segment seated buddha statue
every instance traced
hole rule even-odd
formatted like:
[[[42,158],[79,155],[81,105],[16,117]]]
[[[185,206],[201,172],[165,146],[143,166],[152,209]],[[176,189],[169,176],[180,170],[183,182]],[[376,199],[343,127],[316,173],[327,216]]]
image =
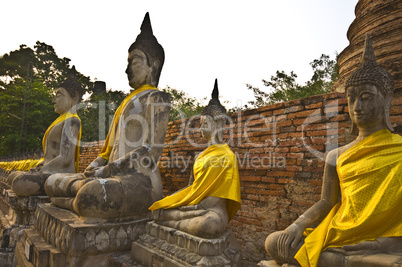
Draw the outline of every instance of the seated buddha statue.
[[[323,180],[321,199],[310,208],[293,223],[283,231],[271,233],[266,239],[265,246],[268,253],[279,264],[287,263],[305,266],[344,266],[354,255],[389,254],[402,253],[402,185],[402,139],[400,135],[391,133],[393,128],[390,122],[389,114],[393,93],[393,82],[390,73],[378,64],[375,58],[369,35],[367,34],[361,65],[351,74],[346,83],[345,89],[350,117],[353,124],[352,129],[358,128],[358,137],[350,143],[329,152],[326,157]]]
[[[83,219],[95,221],[117,221],[130,220],[139,215],[148,212],[148,207],[153,203],[162,198],[162,183],[157,163],[162,154],[170,109],[169,95],[157,89],[159,79],[164,61],[164,50],[153,34],[149,16],[147,12],[141,26],[141,32],[129,49],[128,64],[126,71],[130,86],[133,88],[132,92],[125,98],[116,111],[103,147],[99,155],[86,169],[84,173],[72,174],[61,173],[50,176],[46,181],[45,188],[47,195],[51,198],[51,202],[58,207],[68,209],[80,215]]]
[[[154,203],[149,209],[153,211],[153,217],[156,222],[161,225],[177,229],[190,234],[203,238],[217,238],[221,236],[229,222],[239,209],[241,204],[240,195],[240,184],[236,157],[227,144],[223,143],[222,133],[224,129],[227,117],[226,110],[220,103],[218,96],[218,89],[217,82],[215,79],[215,84],[210,102],[203,110],[200,119],[202,136],[208,140],[208,147],[197,156],[194,162],[192,171],[189,182],[189,186],[161,200]]]
[[[79,147],[81,135],[81,123],[80,119],[76,113],[75,107],[80,101],[83,94],[83,89],[80,83],[77,81],[75,67],[73,66],[66,80],[57,87],[55,96],[53,101],[55,112],[61,115],[48,127],[45,133],[42,142],[44,157],[42,161],[35,167],[26,172],[16,171],[9,174],[7,178],[7,182],[11,187],[17,196],[45,195],[44,184],[47,178],[52,174],[60,172],[64,172],[69,173],[74,172],[78,172],[79,154]]]

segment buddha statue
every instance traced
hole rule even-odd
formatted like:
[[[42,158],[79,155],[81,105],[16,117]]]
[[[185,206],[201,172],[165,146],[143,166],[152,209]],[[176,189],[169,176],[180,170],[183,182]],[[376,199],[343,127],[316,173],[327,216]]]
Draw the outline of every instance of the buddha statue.
[[[73,66],[68,75],[67,79],[57,87],[55,96],[53,101],[55,112],[61,115],[48,127],[45,133],[42,142],[44,157],[42,161],[35,167],[26,172],[17,171],[9,174],[7,178],[7,182],[17,196],[45,195],[44,184],[47,178],[52,174],[62,172],[69,173],[78,172],[79,154],[79,147],[81,135],[81,123],[80,119],[76,113],[75,107],[81,100],[83,93],[83,89],[81,85],[77,80],[75,67]]]
[[[229,222],[239,209],[241,204],[240,195],[240,184],[236,157],[227,144],[223,144],[222,133],[224,129],[227,118],[226,110],[220,103],[218,96],[218,91],[217,80],[215,80],[215,84],[210,102],[203,110],[200,119],[202,136],[208,140],[208,147],[197,156],[194,162],[193,169],[189,181],[189,186],[161,200],[154,203],[149,209],[153,211],[153,217],[156,222],[161,225],[177,229],[201,238],[217,238],[221,236]]]
[[[358,128],[358,136],[353,142],[333,150],[327,154],[323,176],[321,199],[310,208],[293,223],[283,231],[271,233],[264,242],[267,252],[279,264],[287,263],[304,266],[346,266],[347,262],[357,255],[388,254],[402,253],[402,210],[400,206],[402,202],[402,136],[391,133],[393,129],[390,121],[389,114],[393,93],[393,83],[391,75],[376,62],[370,38],[367,33],[361,64],[356,71],[351,74],[346,83],[346,94],[350,117],[353,124],[352,129]]]
[[[46,194],[51,198],[51,202],[58,207],[68,209],[80,215],[82,219],[93,222],[98,221],[124,221],[131,220],[137,216],[147,212],[149,205],[162,198],[162,183],[157,163],[162,154],[170,109],[169,95],[156,89],[164,61],[164,50],[153,34],[148,12],[142,21],[141,32],[129,49],[128,64],[126,71],[129,83],[133,90],[123,101],[116,111],[103,147],[99,155],[86,169],[84,173],[74,174],[61,173],[50,176],[45,185]]]

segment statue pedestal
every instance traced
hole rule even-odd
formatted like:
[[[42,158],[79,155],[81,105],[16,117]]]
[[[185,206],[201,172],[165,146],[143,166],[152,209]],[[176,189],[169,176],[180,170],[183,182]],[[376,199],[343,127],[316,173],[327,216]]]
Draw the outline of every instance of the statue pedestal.
[[[17,245],[16,252],[16,256],[20,266],[34,266],[38,267],[55,266],[96,266],[98,267],[107,266],[108,258],[111,253],[122,251],[129,251],[133,241],[137,240],[140,235],[144,234],[146,222],[150,220],[150,213],[128,222],[108,223],[86,223],[82,221],[78,215],[70,211],[58,208],[51,203],[38,205],[35,215],[35,222],[33,228],[25,230],[23,240]]]
[[[34,224],[34,214],[37,204],[50,202],[49,197],[45,196],[39,196],[19,197],[10,189],[4,184],[2,184],[0,200],[0,238],[1,240],[0,257],[1,266],[15,266],[14,255],[16,243],[21,240],[23,234],[23,230],[28,228]]]
[[[146,226],[146,234],[140,237],[137,241],[132,244],[131,252],[133,260],[145,266],[159,267],[182,266],[241,266],[241,256],[239,251],[231,244],[230,240],[233,236],[231,230],[227,229],[221,237],[216,239],[206,239],[197,237],[172,228],[166,227],[159,225],[154,222],[148,222]]]
[[[398,255],[392,254],[374,254],[372,255],[356,255],[346,256],[346,258],[341,261],[345,263],[345,266],[340,263],[330,262],[333,264],[331,266],[342,267],[342,266],[349,267],[357,267],[361,266],[368,267],[381,267],[398,266],[402,266],[402,254]],[[279,264],[272,260],[270,261],[261,261],[258,265],[258,267],[279,267],[283,266]],[[298,267],[295,265],[289,264],[289,267]],[[332,256],[339,258],[340,254]],[[334,252],[330,254],[335,254]],[[326,264],[325,266],[330,266]]]

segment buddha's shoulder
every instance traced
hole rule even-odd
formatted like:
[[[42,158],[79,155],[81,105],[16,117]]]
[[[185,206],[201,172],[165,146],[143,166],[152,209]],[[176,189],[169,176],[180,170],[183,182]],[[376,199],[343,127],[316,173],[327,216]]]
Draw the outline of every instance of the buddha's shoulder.
[[[332,161],[336,162],[336,161],[341,154],[342,154],[352,147],[358,142],[355,140],[350,143],[340,147],[334,149],[329,152],[328,151],[327,158],[326,156],[327,161],[334,162]]]
[[[169,94],[163,91],[157,90],[151,90],[146,94],[149,99],[153,102],[159,102],[170,103],[170,98]]]

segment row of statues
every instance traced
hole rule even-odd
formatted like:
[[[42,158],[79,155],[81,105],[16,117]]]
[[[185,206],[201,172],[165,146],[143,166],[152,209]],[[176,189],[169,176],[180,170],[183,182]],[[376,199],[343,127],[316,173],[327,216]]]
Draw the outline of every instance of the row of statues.
[[[157,88],[164,60],[164,50],[153,34],[148,12],[141,26],[141,32],[129,49],[127,72],[129,84],[134,90],[125,98],[116,112],[100,155],[86,168],[84,173],[76,173],[81,126],[73,107],[81,100],[82,88],[72,75],[57,90],[54,102],[56,112],[62,115],[47,129],[44,139],[44,161],[36,168],[28,172],[13,172],[6,180],[18,196],[26,196],[46,193],[55,206],[73,211],[85,220],[96,222],[116,222],[130,220],[151,210],[156,223],[205,238],[215,238],[221,235],[229,222],[240,208],[240,182],[236,157],[227,144],[223,143],[222,133],[225,127],[227,112],[219,101],[217,80],[214,86],[211,100],[201,113],[201,131],[209,146],[195,159],[188,187],[164,198],[160,173],[157,163],[162,154],[170,108],[169,96]],[[393,133],[389,115],[393,93],[393,83],[390,74],[377,63],[368,35],[361,65],[349,78],[346,87],[349,113],[353,124],[359,131],[357,138],[352,142],[329,152],[325,162],[321,199],[283,231],[272,233],[266,239],[265,246],[268,254],[280,264],[288,263],[305,266],[344,266],[344,258],[349,255],[402,252],[402,211],[399,206],[402,202],[402,137]]]

